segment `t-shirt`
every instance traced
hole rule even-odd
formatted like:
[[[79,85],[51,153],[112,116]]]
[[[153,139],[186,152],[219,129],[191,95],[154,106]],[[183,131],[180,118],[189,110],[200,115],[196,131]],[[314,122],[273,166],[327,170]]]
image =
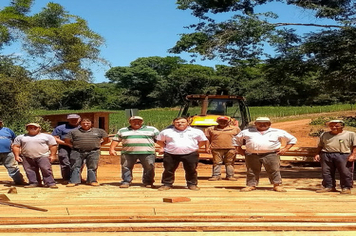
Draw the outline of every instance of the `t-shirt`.
[[[69,132],[73,130],[77,129],[81,126],[72,126],[68,124],[63,124],[58,126],[53,130],[52,135],[54,136],[58,136],[61,140],[65,140],[64,139]]]
[[[14,145],[19,145],[21,148],[21,154],[26,157],[32,158],[49,157],[50,153],[49,147],[55,145],[57,145],[55,138],[51,135],[43,133],[39,133],[39,134],[33,136],[31,135],[25,134],[17,136],[14,141]]]
[[[143,125],[140,129],[135,130],[131,128],[131,126],[120,129],[112,140],[122,142],[122,147],[121,154],[155,154],[155,140],[158,134],[159,134],[159,130],[154,127],[148,126]]]
[[[10,129],[6,127],[1,127],[0,130],[0,153],[7,153],[11,152],[11,146],[12,142],[16,137],[15,133]]]
[[[351,153],[354,146],[356,146],[356,134],[353,132],[344,130],[343,132],[336,135],[334,135],[329,132],[324,132],[320,137],[320,141],[318,145],[320,147],[322,147],[322,152],[328,152],[347,153]]]
[[[108,135],[105,130],[98,128],[92,128],[88,130],[85,130],[81,128],[78,128],[80,129],[70,131],[67,135],[66,138],[70,139],[73,145],[73,149],[78,149],[84,151],[91,151],[96,149],[100,149],[102,139],[108,137]]]
[[[191,153],[197,151],[199,148],[198,142],[202,141],[206,141],[207,139],[205,135],[201,130],[192,127],[188,127],[182,131],[175,128],[168,128],[160,132],[161,133],[157,136],[157,140],[165,142],[165,146],[164,151],[171,154],[178,155],[182,155]]]
[[[205,130],[205,134],[208,139],[210,142],[210,148],[213,149],[234,149],[233,138],[236,135],[241,131],[239,127],[235,126],[228,126],[222,129],[217,126],[213,126],[211,127],[210,127]]]

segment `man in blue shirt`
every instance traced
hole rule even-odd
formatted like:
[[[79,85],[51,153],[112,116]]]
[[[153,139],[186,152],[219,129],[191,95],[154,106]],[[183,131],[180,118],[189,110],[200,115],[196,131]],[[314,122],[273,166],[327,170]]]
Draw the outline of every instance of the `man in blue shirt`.
[[[79,125],[81,118],[78,114],[69,114],[67,117],[68,123],[57,126],[53,131],[52,134],[56,140],[59,146],[58,147],[58,157],[60,164],[61,171],[62,177],[64,181],[69,181],[70,177],[70,154],[72,149],[72,145],[68,143],[65,143],[64,140],[65,136],[71,131],[79,128]]]
[[[1,118],[0,119],[0,161],[6,168],[10,177],[13,179],[16,185],[24,185],[25,183],[23,176],[20,171],[17,163],[12,152],[11,147],[12,143],[16,136],[14,132],[10,129],[6,127],[3,127],[3,122]]]

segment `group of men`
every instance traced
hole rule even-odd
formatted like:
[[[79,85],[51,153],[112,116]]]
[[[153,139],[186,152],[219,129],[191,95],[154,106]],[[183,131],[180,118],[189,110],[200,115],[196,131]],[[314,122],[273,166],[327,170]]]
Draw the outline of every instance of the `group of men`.
[[[230,124],[230,118],[223,116],[217,118],[217,125],[207,128],[205,132],[189,126],[188,118],[182,117],[173,119],[173,126],[160,131],[154,127],[145,125],[142,116],[132,116],[129,120],[129,126],[119,129],[110,146],[110,155],[117,155],[115,147],[122,142],[121,159],[121,166],[122,182],[119,188],[129,188],[133,178],[133,169],[138,159],[143,167],[142,184],[148,188],[153,188],[155,180],[155,162],[156,158],[155,143],[160,146],[159,153],[163,154],[163,163],[164,169],[161,180],[162,186],[157,189],[161,191],[172,189],[174,183],[176,170],[181,161],[184,169],[187,188],[191,190],[199,190],[197,168],[199,160],[199,148],[205,146],[205,151],[212,154],[213,158],[212,176],[209,181],[221,181],[221,167],[225,164],[226,172],[226,180],[233,181],[237,180],[234,175],[234,165],[236,154],[244,155],[247,170],[246,187],[240,190],[244,192],[255,190],[258,185],[262,165],[265,169],[274,191],[284,192],[280,170],[280,156],[289,150],[297,141],[295,137],[283,130],[272,128],[270,119],[266,117],[260,117],[255,120],[254,125],[241,131],[238,127]],[[17,136],[0,121],[0,159],[7,169],[10,177],[14,180],[15,184],[25,184],[24,179],[16,163],[22,161],[29,183],[26,187],[37,187],[42,186],[41,171],[44,185],[50,188],[58,188],[52,174],[51,163],[54,159],[58,149],[58,155],[63,180],[67,182],[67,187],[74,187],[82,182],[81,173],[83,166],[87,166],[87,176],[86,183],[93,186],[98,186],[97,172],[101,146],[109,142],[108,134],[102,129],[92,127],[92,121],[75,114],[67,115],[68,123],[55,128],[52,135],[41,133],[41,126],[36,123],[30,123],[26,125],[27,134]],[[323,182],[323,188],[315,192],[319,193],[336,191],[336,183],[335,174],[337,169],[340,175],[341,194],[350,194],[353,186],[353,163],[356,159],[356,133],[344,130],[344,122],[340,120],[331,120],[328,124],[330,131],[321,134],[316,156],[313,160],[321,162]],[[282,139],[286,144],[282,148]]]

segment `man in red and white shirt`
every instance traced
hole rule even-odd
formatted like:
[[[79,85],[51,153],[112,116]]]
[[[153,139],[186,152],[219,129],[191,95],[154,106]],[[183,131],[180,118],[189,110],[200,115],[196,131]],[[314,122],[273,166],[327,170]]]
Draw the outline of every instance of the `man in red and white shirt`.
[[[286,190],[281,186],[282,182],[280,171],[280,159],[279,155],[283,155],[287,151],[297,142],[297,139],[292,135],[283,130],[271,128],[271,120],[267,117],[258,117],[255,122],[255,127],[251,127],[242,131],[235,137],[237,152],[245,156],[245,161],[247,169],[247,178],[246,180],[247,186],[240,191],[250,191],[255,190],[258,183],[262,165],[264,166],[268,175],[270,181],[274,186],[273,190],[279,192],[285,192]],[[281,148],[281,139],[285,139],[287,142],[285,147]],[[245,141],[246,150],[241,149],[241,147]]]

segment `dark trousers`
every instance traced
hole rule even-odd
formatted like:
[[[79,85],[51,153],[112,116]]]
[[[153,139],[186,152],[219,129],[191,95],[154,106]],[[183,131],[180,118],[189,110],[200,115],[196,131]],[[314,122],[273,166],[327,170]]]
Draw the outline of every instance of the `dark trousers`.
[[[62,178],[63,180],[67,180],[67,182],[70,178],[70,153],[72,149],[69,146],[59,145],[58,152],[58,157],[60,165],[61,172]]]
[[[247,168],[247,172],[246,185],[249,186],[257,186],[259,182],[259,177],[261,170],[262,165],[263,165],[268,175],[271,184],[281,184],[282,180],[280,172],[280,157],[275,153],[268,153],[266,154],[246,154],[245,159],[245,163]]]
[[[32,158],[27,157],[23,157],[23,166],[30,184],[31,184],[41,185],[41,178],[39,174],[39,170],[41,170],[43,181],[46,186],[50,186],[55,185],[55,181],[53,175],[51,164],[48,157]]]
[[[350,154],[336,153],[321,153],[321,159],[320,161],[322,169],[322,179],[323,177],[322,185],[326,188],[336,188],[336,180],[335,178],[336,170],[338,170],[340,177],[340,184],[341,188],[353,188],[353,162],[349,162],[347,159]]]
[[[197,151],[192,153],[183,155],[175,155],[167,153],[164,153],[163,160],[164,167],[164,171],[162,175],[162,184],[166,186],[172,186],[174,182],[175,178],[175,172],[178,167],[180,162],[184,163],[183,164],[183,167],[185,171],[185,177],[188,188],[190,186],[197,185],[198,182],[197,177],[197,173],[196,169],[198,164],[199,159],[199,155]]]

